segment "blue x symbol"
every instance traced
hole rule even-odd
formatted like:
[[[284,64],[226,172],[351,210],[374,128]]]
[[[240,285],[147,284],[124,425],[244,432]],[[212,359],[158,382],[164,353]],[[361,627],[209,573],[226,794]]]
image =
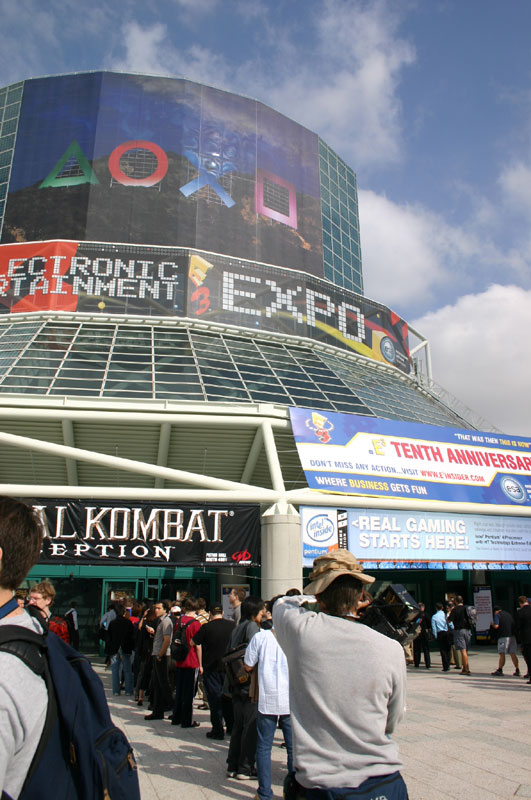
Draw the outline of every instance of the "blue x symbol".
[[[192,151],[185,150],[184,154],[192,164],[199,172],[197,177],[179,189],[187,197],[191,195],[208,184],[216,193],[225,205],[229,208],[236,204],[232,198],[217,181],[213,174],[204,169],[201,165],[198,155]]]

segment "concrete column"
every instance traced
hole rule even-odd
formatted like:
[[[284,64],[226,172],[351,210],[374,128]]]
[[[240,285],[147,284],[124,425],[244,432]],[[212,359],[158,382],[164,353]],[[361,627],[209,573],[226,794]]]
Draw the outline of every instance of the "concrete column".
[[[263,599],[267,600],[292,588],[299,588],[302,592],[302,549],[300,525],[300,516],[294,507],[287,503],[276,503],[266,510],[262,516],[261,525],[261,573],[262,577],[261,588],[261,595]]]

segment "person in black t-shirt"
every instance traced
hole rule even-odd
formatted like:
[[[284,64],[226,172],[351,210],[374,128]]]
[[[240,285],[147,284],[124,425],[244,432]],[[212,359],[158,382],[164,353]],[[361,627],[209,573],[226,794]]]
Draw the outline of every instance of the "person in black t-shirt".
[[[425,609],[424,602],[419,602],[419,608],[421,613],[418,622],[420,628],[420,632],[413,642],[414,667],[419,668],[422,653],[424,657],[424,661],[426,669],[430,669],[431,665],[431,660],[429,646],[429,638],[431,631],[431,620]]]
[[[222,691],[224,679],[224,673],[221,658],[225,653],[234,625],[232,620],[223,619],[223,612],[221,606],[214,606],[211,610],[211,620],[205,624],[194,634],[192,642],[196,647],[199,663],[203,670],[203,685],[205,690],[210,711],[212,729],[205,734],[208,738],[220,740],[224,739],[224,730],[223,723],[224,715],[227,728],[231,727],[231,716],[224,708]]]
[[[133,682],[131,656],[134,646],[134,628],[132,623],[125,615],[125,610],[123,604],[116,604],[116,616],[109,624],[106,646],[106,656],[110,660],[112,675],[112,689],[113,695],[120,695],[120,667],[123,668],[126,695],[133,695]]]
[[[515,668],[514,676],[519,677],[520,675],[518,658],[516,654],[517,650],[517,645],[515,633],[515,625],[513,617],[507,612],[502,610],[500,606],[494,606],[495,615],[491,627],[498,633],[498,647],[499,661],[498,668],[491,674],[499,676],[503,675],[503,667],[505,663],[505,654],[509,654]]]
[[[468,655],[468,650],[471,639],[471,627],[462,596],[458,596],[454,599],[456,604],[449,614],[448,621],[453,624],[454,634],[454,646],[456,650],[461,652],[462,662],[462,674],[470,675]]]
[[[518,597],[519,609],[516,616],[516,628],[518,641],[521,645],[522,653],[527,666],[527,672],[525,676],[531,685],[531,606],[526,595]]]

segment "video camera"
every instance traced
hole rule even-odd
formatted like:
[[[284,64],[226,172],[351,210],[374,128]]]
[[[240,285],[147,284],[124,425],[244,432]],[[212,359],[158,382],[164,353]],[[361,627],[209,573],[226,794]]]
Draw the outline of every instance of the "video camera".
[[[382,634],[396,640],[402,645],[407,644],[415,639],[418,632],[418,621],[421,614],[420,608],[413,598],[401,584],[388,584],[381,589],[366,609],[360,610],[360,622]]]

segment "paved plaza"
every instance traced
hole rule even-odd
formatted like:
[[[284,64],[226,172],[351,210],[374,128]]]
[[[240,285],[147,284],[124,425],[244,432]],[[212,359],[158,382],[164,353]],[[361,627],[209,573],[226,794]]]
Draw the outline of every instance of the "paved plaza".
[[[455,669],[443,674],[438,654],[433,654],[432,669],[408,667],[408,707],[406,717],[396,734],[404,764],[403,774],[408,786],[410,800],[504,800],[508,798],[531,798],[531,687],[521,678],[513,677],[511,662],[503,677],[491,676],[498,658],[494,648],[474,648],[470,658],[471,676],[463,676]],[[242,782],[226,778],[226,758],[228,741],[211,741],[204,736],[210,728],[208,712],[196,709],[193,716],[200,724],[200,728],[188,729],[172,726],[169,721],[144,722],[145,707],[140,709],[128,697],[111,697],[109,673],[96,666],[105,683],[113,717],[117,725],[124,729],[134,748],[138,759],[143,800],[218,800],[222,798],[245,800],[254,798],[257,785],[255,781]],[[285,750],[280,747],[281,734],[278,730],[273,753],[272,777],[275,798],[282,797],[282,783],[285,773]],[[525,673],[525,664],[520,657],[521,672]]]

